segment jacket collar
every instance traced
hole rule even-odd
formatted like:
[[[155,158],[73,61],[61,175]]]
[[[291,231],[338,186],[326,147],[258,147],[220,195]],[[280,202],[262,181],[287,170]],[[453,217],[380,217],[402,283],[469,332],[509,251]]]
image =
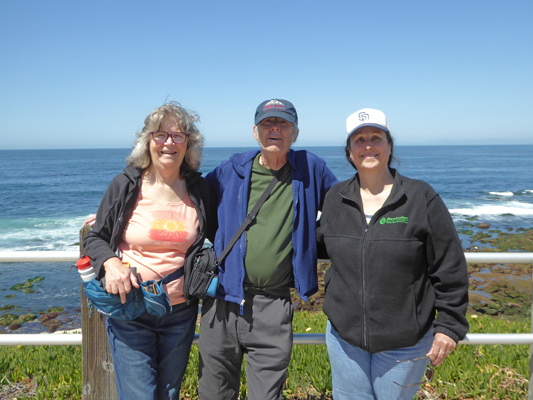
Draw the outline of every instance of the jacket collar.
[[[342,197],[359,205],[362,210],[362,202],[360,194],[360,183],[358,173],[351,177],[341,189],[339,193]],[[389,196],[383,205],[382,208],[395,203],[401,199],[405,195],[405,191],[403,187],[403,176],[394,169],[389,167],[389,169],[393,177],[393,187]]]
[[[136,181],[141,175],[143,170],[140,168],[135,167],[131,165],[128,165],[123,171],[124,174],[132,181]]]
[[[239,153],[235,154],[230,157],[230,161],[237,174],[244,178],[246,172],[248,163],[253,162],[253,160],[261,150],[252,150],[243,153]],[[287,158],[293,170],[297,170],[296,165],[296,154],[294,150],[290,148]]]
[[[133,182],[134,182],[139,179],[142,174],[143,170],[143,169],[129,165],[123,171],[124,174]],[[193,172],[188,175],[186,179],[186,185],[190,185],[194,183],[201,177],[201,173],[199,172]]]

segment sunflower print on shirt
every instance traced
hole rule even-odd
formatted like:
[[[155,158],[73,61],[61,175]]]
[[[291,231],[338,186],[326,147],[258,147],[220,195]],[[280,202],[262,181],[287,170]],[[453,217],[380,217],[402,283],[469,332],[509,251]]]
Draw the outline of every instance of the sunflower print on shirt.
[[[180,214],[172,211],[155,211],[151,213],[154,218],[150,225],[149,235],[150,239],[158,241],[178,243],[187,242],[188,227],[184,221],[180,218]]]

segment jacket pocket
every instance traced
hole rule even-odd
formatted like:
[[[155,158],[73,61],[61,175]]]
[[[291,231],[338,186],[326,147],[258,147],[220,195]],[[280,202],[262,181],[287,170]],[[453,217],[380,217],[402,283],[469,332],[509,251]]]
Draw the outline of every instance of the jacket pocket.
[[[370,346],[374,352],[400,348],[413,346],[417,341],[419,337],[420,327],[417,312],[416,301],[413,286],[406,287],[402,295],[397,294],[393,296],[383,293],[373,296],[368,305],[368,324],[370,342]]]

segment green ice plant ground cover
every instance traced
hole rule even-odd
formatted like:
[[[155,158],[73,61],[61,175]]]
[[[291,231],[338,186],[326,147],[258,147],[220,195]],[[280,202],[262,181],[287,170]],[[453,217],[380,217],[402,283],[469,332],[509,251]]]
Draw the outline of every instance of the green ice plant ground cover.
[[[505,345],[461,345],[451,354],[442,366],[437,367],[433,382],[421,386],[417,396],[418,400],[437,399],[527,399],[528,383],[529,346]],[[0,346],[0,399],[82,399],[82,373],[81,346]],[[326,347],[322,345],[295,345],[283,396],[288,400],[305,399],[331,399],[331,374]],[[471,333],[530,333],[530,319],[509,320],[470,315]],[[299,333],[325,333],[326,318],[322,312],[299,312],[294,315],[294,332]],[[182,386],[181,399],[197,399],[198,348],[193,346],[187,372]],[[241,399],[245,399],[246,389],[243,365]],[[17,388],[16,394],[9,394],[8,388]]]

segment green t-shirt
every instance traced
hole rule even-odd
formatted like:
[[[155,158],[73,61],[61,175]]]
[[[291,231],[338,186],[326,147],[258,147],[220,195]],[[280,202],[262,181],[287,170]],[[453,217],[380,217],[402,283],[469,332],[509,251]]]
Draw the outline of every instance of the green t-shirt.
[[[259,162],[259,154],[253,163],[248,203],[248,213],[253,208],[271,181],[275,172],[279,180],[270,195],[260,209],[255,219],[246,232],[247,248],[245,259],[245,265],[246,273],[243,285],[264,289],[269,294],[282,296],[287,294],[293,279],[292,257],[293,251],[292,241],[293,215],[292,170],[289,161],[278,171],[274,171],[262,166]]]

